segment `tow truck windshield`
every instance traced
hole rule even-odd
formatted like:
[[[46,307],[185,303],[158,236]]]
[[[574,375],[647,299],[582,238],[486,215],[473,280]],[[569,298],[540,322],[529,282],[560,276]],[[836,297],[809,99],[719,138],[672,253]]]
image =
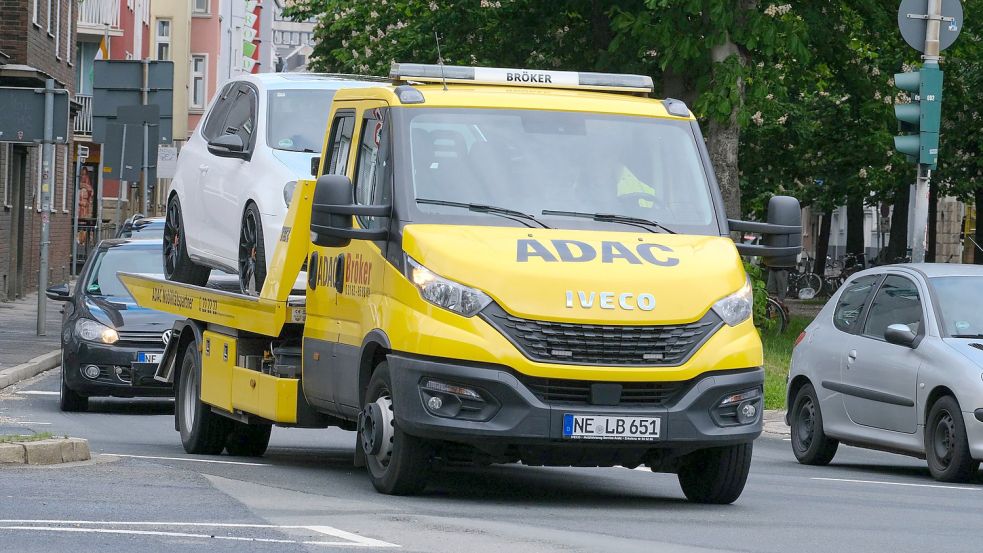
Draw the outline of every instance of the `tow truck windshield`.
[[[413,221],[454,224],[522,224],[503,217],[490,217],[490,210],[456,210],[451,204],[491,206],[525,214],[539,214],[549,227],[629,230],[644,222],[655,221],[680,233],[719,235],[708,181],[689,122],[658,118],[555,111],[417,108],[400,110],[395,132],[409,133],[409,139],[395,142],[406,145],[396,162],[410,164],[408,170],[394,172],[410,182],[399,183]],[[568,217],[569,212],[609,215],[604,217]]]

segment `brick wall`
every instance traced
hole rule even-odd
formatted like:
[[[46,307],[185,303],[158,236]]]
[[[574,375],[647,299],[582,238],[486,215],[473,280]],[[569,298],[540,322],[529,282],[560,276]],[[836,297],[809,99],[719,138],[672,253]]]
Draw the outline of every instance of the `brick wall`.
[[[0,49],[11,58],[6,63],[27,65],[44,72],[56,80],[56,87],[67,89],[72,99],[75,91],[75,31],[77,11],[75,6],[69,11],[70,0],[52,0],[50,15],[48,11],[48,0],[38,0],[38,22],[33,21],[34,0],[0,0]],[[74,167],[69,153],[75,148],[72,142],[68,146],[56,145],[52,163],[52,189],[49,234],[49,281],[51,285],[67,282],[70,272],[72,229],[72,211],[74,207]],[[23,293],[37,289],[40,261],[41,212],[38,208],[40,146],[29,146],[28,151],[24,195],[25,205],[23,225],[25,260],[20,279],[23,283]],[[12,250],[12,207],[0,205],[0,302],[14,299],[6,284],[10,278]],[[13,197],[12,184],[9,180],[10,162],[7,155],[9,149],[0,145],[0,200]],[[0,84],[22,86],[24,82]]]

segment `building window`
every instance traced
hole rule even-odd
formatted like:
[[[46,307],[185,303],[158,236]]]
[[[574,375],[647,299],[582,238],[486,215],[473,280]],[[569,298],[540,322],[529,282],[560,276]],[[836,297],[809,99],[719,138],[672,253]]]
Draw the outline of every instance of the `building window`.
[[[156,30],[157,60],[170,60],[171,21],[167,19],[158,19],[156,23]]]
[[[53,34],[52,33],[52,0],[47,0],[47,11],[46,28],[49,35]]]
[[[193,13],[198,14],[209,14],[209,0],[194,0],[193,5]]]
[[[32,22],[39,27],[39,0],[33,0]]]
[[[192,55],[191,72],[191,87],[190,108],[195,109],[204,109],[206,100],[206,95],[207,55]]]
[[[61,42],[61,6],[62,2],[58,0],[56,4],[56,12],[55,35],[55,51],[56,59],[61,60],[60,50]]]
[[[69,186],[68,187],[69,177],[69,145],[65,145],[63,148],[64,154],[62,166],[63,170],[62,177],[62,196],[61,209],[63,213],[68,213],[68,209],[67,198]]]
[[[274,43],[277,44],[282,44],[282,31],[276,30],[278,31],[274,31]]]

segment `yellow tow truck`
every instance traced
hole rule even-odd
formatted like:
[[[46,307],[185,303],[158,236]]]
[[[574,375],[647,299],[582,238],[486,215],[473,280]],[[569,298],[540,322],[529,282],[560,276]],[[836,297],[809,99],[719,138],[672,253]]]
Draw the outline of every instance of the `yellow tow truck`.
[[[355,464],[366,467],[374,486],[383,493],[406,494],[422,490],[435,466],[518,462],[540,466],[647,466],[653,471],[676,473],[686,497],[697,502],[730,503],[741,494],[748,474],[753,440],[761,433],[763,396],[762,345],[752,321],[752,291],[739,254],[763,256],[767,265],[788,266],[800,249],[800,210],[795,198],[774,197],[765,222],[728,221],[697,122],[682,101],[651,99],[652,81],[646,76],[394,63],[390,84],[338,91],[330,105],[311,105],[331,112],[316,179],[297,183],[262,293],[253,296],[133,274],[119,275],[140,305],[180,315],[155,377],[176,384],[175,426],[188,453],[263,455],[272,425],[356,430]],[[729,237],[734,230],[763,234],[762,245],[736,245]],[[305,290],[292,288],[306,270]]]

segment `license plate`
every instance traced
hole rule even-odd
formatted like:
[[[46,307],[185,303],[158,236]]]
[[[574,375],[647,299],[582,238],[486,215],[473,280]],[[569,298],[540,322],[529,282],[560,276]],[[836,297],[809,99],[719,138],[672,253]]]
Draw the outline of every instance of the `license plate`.
[[[656,440],[661,437],[661,417],[632,417],[605,415],[580,415],[568,413],[564,415],[563,437],[572,439],[599,440],[624,440],[637,441]]]
[[[158,364],[162,355],[161,353],[154,353],[138,352],[136,362],[139,363]]]

